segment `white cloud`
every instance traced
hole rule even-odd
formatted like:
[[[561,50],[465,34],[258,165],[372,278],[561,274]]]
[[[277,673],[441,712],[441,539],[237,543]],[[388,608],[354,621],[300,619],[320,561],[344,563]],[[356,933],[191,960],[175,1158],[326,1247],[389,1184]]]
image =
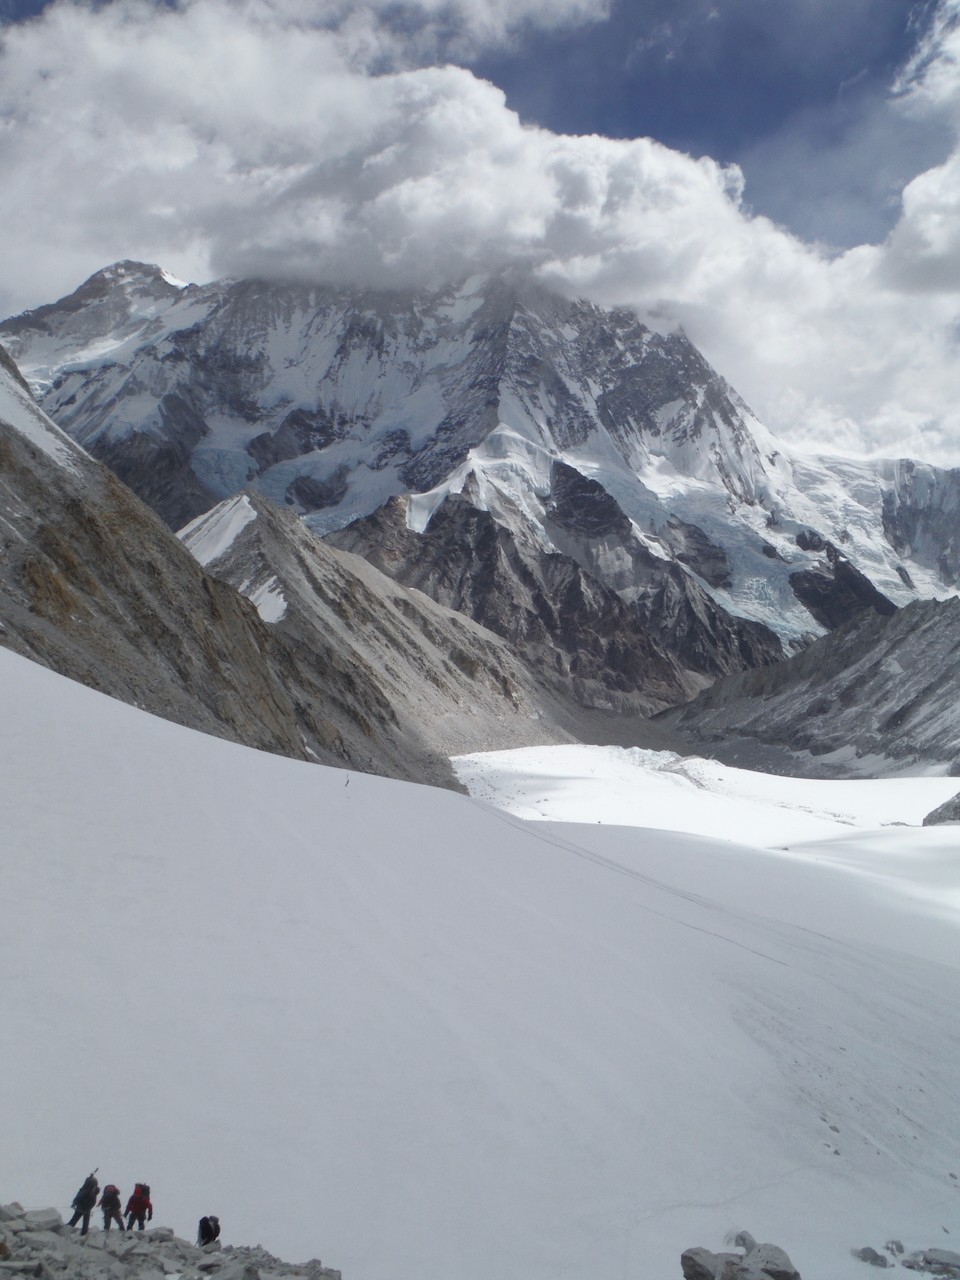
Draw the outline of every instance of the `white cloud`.
[[[773,427],[796,438],[960,460],[960,380],[955,327],[960,299],[959,159],[921,175],[905,191],[903,217],[888,246],[855,248],[837,258],[744,211],[740,171],[682,155],[651,141],[564,137],[521,125],[500,91],[460,67],[412,64],[427,45],[504,40],[525,23],[586,20],[603,12],[586,0],[465,0],[407,5],[399,21],[396,6],[198,0],[172,10],[123,0],[96,10],[61,2],[35,22],[7,31],[0,59],[0,211],[5,312],[57,296],[106,263],[125,256],[161,262],[185,279],[244,273],[395,283],[430,283],[508,262],[523,261],[565,289],[636,306],[663,324],[680,323]],[[953,30],[945,26],[909,90],[941,118],[953,103],[946,88]]]

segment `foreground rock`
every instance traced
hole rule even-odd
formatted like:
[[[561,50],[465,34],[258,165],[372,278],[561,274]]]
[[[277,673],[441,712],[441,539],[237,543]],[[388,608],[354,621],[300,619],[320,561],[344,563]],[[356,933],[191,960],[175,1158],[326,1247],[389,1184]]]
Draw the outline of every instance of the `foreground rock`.
[[[317,1258],[300,1265],[285,1263],[259,1247],[220,1247],[219,1242],[201,1249],[176,1236],[170,1228],[158,1227],[142,1233],[94,1230],[81,1237],[79,1229],[66,1227],[57,1209],[26,1211],[18,1202],[0,1206],[0,1278],[19,1276],[41,1277],[46,1280],[69,1276],[69,1280],[159,1280],[165,1276],[176,1276],[181,1280],[286,1280],[301,1276],[309,1280],[340,1280],[340,1272],[323,1266]]]
[[[800,1275],[785,1252],[774,1244],[756,1242],[748,1232],[740,1232],[734,1242],[744,1253],[714,1253],[702,1247],[686,1249],[680,1257],[684,1280],[801,1280]]]
[[[960,1253],[934,1248],[913,1252],[902,1259],[902,1263],[904,1267],[915,1271],[937,1276],[960,1280]]]

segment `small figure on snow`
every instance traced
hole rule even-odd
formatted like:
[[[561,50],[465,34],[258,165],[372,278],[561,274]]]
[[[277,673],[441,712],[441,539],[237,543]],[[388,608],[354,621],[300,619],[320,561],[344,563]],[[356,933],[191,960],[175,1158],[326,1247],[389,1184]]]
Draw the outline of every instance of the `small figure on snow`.
[[[125,1230],[121,1209],[121,1194],[118,1188],[113,1184],[109,1184],[104,1187],[99,1206],[103,1213],[105,1231],[109,1231],[114,1220],[121,1231]]]
[[[74,1198],[72,1204],[74,1213],[68,1224],[71,1228],[82,1220],[81,1235],[85,1236],[88,1231],[90,1216],[93,1209],[96,1205],[99,1188],[99,1184],[94,1171],[86,1179]]]
[[[201,1218],[199,1222],[197,1244],[201,1247],[211,1244],[219,1238],[220,1232],[219,1218],[213,1214]]]
[[[143,1232],[145,1219],[152,1221],[153,1211],[152,1204],[150,1200],[150,1187],[146,1184],[136,1182],[133,1194],[129,1199],[125,1211],[127,1218],[127,1231],[132,1230],[134,1221],[136,1221],[138,1229]]]

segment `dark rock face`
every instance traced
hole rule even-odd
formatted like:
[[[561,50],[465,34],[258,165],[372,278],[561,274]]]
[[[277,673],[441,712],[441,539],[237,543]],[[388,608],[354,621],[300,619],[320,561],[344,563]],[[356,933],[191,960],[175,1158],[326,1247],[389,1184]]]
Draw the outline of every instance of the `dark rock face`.
[[[297,476],[287,488],[287,500],[296,503],[301,511],[317,511],[335,505],[343,498],[347,489],[347,473],[345,467],[340,467],[327,480],[317,480],[307,475]]]
[[[866,576],[856,569],[835,545],[813,533],[800,533],[796,540],[802,550],[824,551],[824,559],[817,568],[791,573],[789,580],[794,593],[821,625],[832,631],[863,609],[871,609],[883,616],[889,616],[896,611],[896,606],[874,586]]]
[[[781,664],[721,679],[687,706],[666,712],[660,720],[727,762],[749,766],[762,760],[766,768],[809,776],[876,776],[903,764],[926,762],[960,772],[960,721],[943,711],[960,700],[960,677],[956,654],[960,651],[960,599],[918,602],[885,617],[868,609]],[[877,757],[873,767],[861,764],[863,757]]]
[[[736,617],[712,600],[681,563],[653,555],[636,535],[630,521],[615,500],[598,483],[560,462],[552,467],[552,492],[543,523],[555,542],[583,568],[635,605],[637,616],[646,631],[687,670],[712,677],[782,660],[784,650],[777,636],[765,625]],[[675,521],[672,531],[688,551],[700,552],[715,570],[725,558],[718,547],[719,557],[711,556],[712,545],[700,529]]]
[[[446,499],[436,512],[422,536],[406,528],[405,505],[399,499],[327,539],[338,546],[365,556],[381,571],[468,616],[507,640],[551,680],[571,683],[586,706],[646,711],[668,704],[696,688],[696,681],[649,636],[636,614],[617,594],[586,573],[569,556],[543,553],[537,545],[524,543],[460,494]]]
[[[705,532],[697,526],[672,516],[667,523],[658,530],[660,537],[673,552],[680,563],[690,568],[713,587],[728,588],[732,586],[731,565],[726,551],[711,540]]]

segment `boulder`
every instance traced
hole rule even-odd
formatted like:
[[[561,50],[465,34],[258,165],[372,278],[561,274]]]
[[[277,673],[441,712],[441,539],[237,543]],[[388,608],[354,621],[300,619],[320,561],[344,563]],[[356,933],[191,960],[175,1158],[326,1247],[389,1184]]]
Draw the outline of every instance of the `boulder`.
[[[684,1250],[681,1256],[681,1266],[684,1280],[715,1280],[718,1262],[717,1255],[701,1247]]]
[[[23,1219],[29,1229],[33,1231],[53,1231],[64,1225],[62,1216],[56,1208],[30,1210],[23,1213]]]
[[[851,1250],[853,1256],[871,1265],[885,1268],[891,1264],[885,1256],[869,1246],[858,1249]]]
[[[742,1259],[741,1255],[728,1253],[716,1254],[704,1248],[698,1247],[684,1251],[681,1257],[681,1264],[684,1280],[733,1280],[737,1275]],[[326,1276],[328,1272],[322,1270],[319,1274]]]
[[[22,1205],[17,1202],[11,1202],[10,1204],[4,1205],[0,1205],[0,1222],[5,1222],[16,1219],[22,1219],[25,1212]]]
[[[748,1251],[737,1274],[737,1280],[800,1280],[800,1275],[783,1249],[769,1243],[760,1243]]]
[[[923,826],[960,822],[960,792],[925,816],[922,823]]]
[[[960,1254],[952,1251],[933,1248],[914,1252],[903,1258],[902,1265],[911,1270],[927,1272],[936,1276],[947,1277],[951,1280],[960,1280]]]

